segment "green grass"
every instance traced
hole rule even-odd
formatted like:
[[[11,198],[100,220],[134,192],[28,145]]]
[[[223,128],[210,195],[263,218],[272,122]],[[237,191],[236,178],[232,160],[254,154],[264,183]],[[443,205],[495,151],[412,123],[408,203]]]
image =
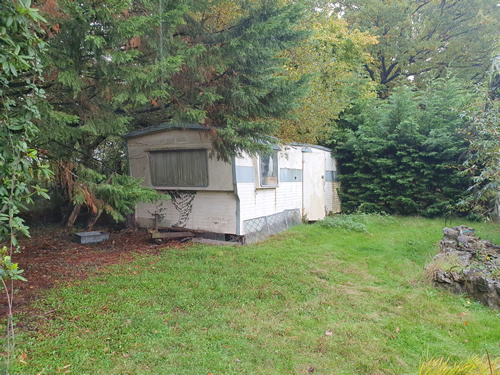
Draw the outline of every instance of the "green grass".
[[[39,317],[30,324],[39,328],[39,332],[18,334],[13,373],[34,374],[52,374],[69,370],[75,374],[307,374],[314,369],[314,374],[417,374],[421,363],[427,359],[444,357],[451,362],[484,355],[486,347],[492,358],[500,357],[500,313],[456,295],[434,288],[425,280],[423,267],[436,253],[444,221],[415,218],[366,217],[366,232],[348,232],[343,228],[325,228],[318,225],[300,226],[260,244],[238,248],[195,246],[180,250],[167,248],[158,256],[140,256],[133,263],[112,267],[100,276],[46,293],[38,301]],[[499,225],[473,224],[480,236],[500,243]],[[18,360],[24,351],[26,358]]]

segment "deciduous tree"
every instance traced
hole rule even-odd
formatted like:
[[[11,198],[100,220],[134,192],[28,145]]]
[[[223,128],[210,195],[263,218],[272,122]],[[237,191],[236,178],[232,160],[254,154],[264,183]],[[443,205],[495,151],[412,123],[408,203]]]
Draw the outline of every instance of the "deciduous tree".
[[[487,217],[500,218],[500,95],[500,56],[495,56],[492,65],[488,89],[483,90],[480,98],[476,101],[470,116],[470,124],[467,130],[466,135],[469,145],[467,157],[464,163],[464,176],[474,176],[469,190],[470,194],[461,202],[461,208]]]
[[[283,122],[280,131],[280,138],[287,140],[315,144],[326,139],[340,113],[350,108],[356,100],[371,97],[374,92],[374,84],[369,78],[363,66],[371,61],[371,57],[367,51],[367,47],[377,43],[376,38],[356,30],[350,30],[345,20],[337,17],[336,13],[330,12],[312,7],[308,12],[308,16],[303,22],[303,27],[311,27],[313,32],[312,37],[297,47],[288,51],[290,62],[287,67],[287,74],[293,79],[297,79],[307,74],[311,76],[308,86],[309,91],[300,102],[301,106],[294,110],[295,118]]]
[[[352,27],[376,36],[380,42],[369,50],[374,60],[364,66],[374,81],[381,85],[379,89],[382,96],[387,87],[393,87],[399,81],[412,76],[419,85],[427,77],[444,77],[447,68],[453,68],[457,75],[465,81],[480,82],[486,79],[495,38],[498,38],[498,15],[500,11],[496,1],[488,0],[398,0],[394,1],[368,0],[358,1],[342,0],[337,3],[337,8],[344,13],[344,17]]]
[[[38,100],[45,93],[40,88],[42,66],[40,60],[44,44],[40,37],[39,23],[43,20],[37,10],[30,7],[30,1],[26,1],[6,2],[0,7],[0,209],[0,242],[10,239],[10,252],[17,245],[16,234],[21,233],[28,235],[28,228],[19,215],[25,204],[31,202],[33,195],[37,193],[46,197],[45,191],[36,184],[34,176],[41,174],[47,177],[50,172],[39,158],[36,150],[31,147],[31,142],[38,132],[37,122],[41,117],[37,106]]]
[[[8,374],[11,351],[14,345],[14,326],[12,312],[14,292],[14,280],[25,280],[22,276],[17,264],[11,261],[14,249],[18,247],[16,236],[20,233],[29,236],[29,229],[19,215],[21,209],[32,200],[32,196],[37,193],[46,197],[46,193],[34,182],[36,174],[47,177],[50,172],[39,159],[36,151],[30,147],[30,142],[39,130],[35,122],[40,119],[37,103],[37,99],[43,96],[43,91],[39,88],[41,68],[40,57],[43,47],[39,25],[43,20],[37,10],[33,9],[29,0],[18,1],[6,1],[0,5],[0,246],[0,280],[7,300],[8,314],[6,334],[7,348],[6,370]],[[9,247],[3,244],[8,241]]]

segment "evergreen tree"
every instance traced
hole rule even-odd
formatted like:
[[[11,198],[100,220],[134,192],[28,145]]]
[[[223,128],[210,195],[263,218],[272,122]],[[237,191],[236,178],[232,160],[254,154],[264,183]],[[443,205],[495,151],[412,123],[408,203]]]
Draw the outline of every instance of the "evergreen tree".
[[[225,160],[244,151],[255,153],[266,149],[278,126],[278,120],[288,113],[302,93],[304,80],[290,80],[282,74],[286,61],[279,56],[281,51],[298,43],[307,33],[296,28],[302,16],[302,8],[296,4],[280,6],[278,0],[244,1],[197,1],[185,0],[173,2],[161,0],[111,1],[95,1],[47,0],[41,8],[48,19],[47,33],[50,47],[46,63],[51,69],[47,71],[47,98],[38,145],[59,168],[58,176],[64,177],[67,190],[75,205],[70,222],[74,219],[82,202],[98,215],[103,209],[94,209],[99,200],[97,184],[116,182],[116,189],[123,190],[122,179],[109,178],[124,171],[124,149],[119,137],[127,131],[168,122],[202,124],[208,128],[213,139],[213,155]],[[85,201],[79,192],[71,192],[70,187],[84,186]]]
[[[182,53],[161,55],[157,53],[160,19],[162,32],[171,35],[176,26],[183,21],[182,16],[186,10],[185,4],[179,3],[167,8],[160,14],[156,2],[88,1],[77,2],[62,0],[58,2],[47,0],[41,8],[48,21],[46,28],[49,46],[45,59],[46,71],[46,101],[42,108],[41,132],[36,143],[52,163],[57,175],[56,186],[65,188],[64,193],[75,204],[67,223],[71,226],[84,204],[92,214],[89,224],[89,230],[103,211],[107,211],[116,219],[122,219],[124,214],[129,213],[137,201],[158,199],[158,195],[150,190],[142,188],[130,178],[123,177],[125,154],[120,136],[129,130],[133,110],[146,104],[156,103],[166,97],[170,88],[168,81],[162,81],[160,77],[179,71],[184,58]],[[187,43],[179,43],[180,49]]]
[[[159,15],[158,2],[88,1],[75,2],[67,0],[47,1],[42,8],[49,22],[47,29],[49,48],[46,58],[47,104],[44,109],[44,120],[41,124],[42,132],[38,142],[39,147],[49,150],[50,156],[56,160],[70,161],[105,174],[122,171],[123,167],[116,164],[117,160],[123,160],[113,150],[121,135],[128,131],[135,111],[146,107],[145,111],[156,108],[172,89],[168,79],[161,80],[180,70],[185,58],[186,43],[179,41],[175,43],[170,41],[177,25],[182,22],[186,7],[181,1],[167,7]],[[161,19],[165,50],[176,52],[160,54],[159,45]]]
[[[408,87],[397,88],[386,101],[379,99],[374,103],[372,111],[365,111],[354,119],[360,124],[354,126],[357,130],[347,130],[346,141],[338,147],[338,155],[341,168],[343,207],[346,211],[357,210],[393,213],[408,215],[416,214],[426,216],[442,215],[449,211],[465,193],[470,183],[470,179],[459,174],[460,159],[467,148],[463,132],[467,125],[467,119],[461,111],[471,99],[460,87],[456,80],[441,79],[434,82],[426,91],[419,93]]]
[[[44,9],[51,18],[50,59],[49,85],[47,89],[50,108],[45,126],[48,131],[47,143],[60,149],[60,156],[69,156],[71,147],[85,167],[97,168],[94,152],[109,143],[110,138],[135,128],[154,125],[169,121],[179,123],[201,123],[212,130],[216,155],[226,160],[232,155],[243,151],[258,152],[277,129],[277,120],[290,111],[303,91],[303,80],[292,81],[281,74],[286,61],[279,57],[280,52],[298,43],[307,34],[295,28],[302,15],[302,8],[295,4],[280,7],[277,1],[242,2],[226,1],[184,1],[172,2],[143,0],[130,2],[82,1],[77,3],[67,0],[61,0],[56,9],[53,1],[46,3]],[[233,5],[232,13],[227,22],[215,22],[212,16],[229,3]]]
[[[212,130],[214,150],[219,158],[226,160],[232,155],[245,151],[252,154],[266,150],[270,142],[275,142],[269,137],[276,134],[279,126],[279,120],[287,116],[291,110],[298,105],[298,100],[304,93],[305,78],[292,79],[284,74],[284,68],[288,59],[283,57],[283,51],[296,45],[309,34],[298,27],[303,16],[303,8],[298,4],[279,5],[281,1],[271,0],[262,0],[253,2],[223,1],[209,8],[206,12],[188,17],[185,27],[180,29],[191,39],[199,42],[205,50],[193,65],[188,65],[181,76],[181,85],[175,85],[184,100],[190,102],[202,100],[203,124]],[[232,14],[237,16],[227,22],[214,22],[211,16],[205,14],[217,14],[217,9],[228,3],[233,5]],[[183,112],[176,112],[174,120],[186,120]]]

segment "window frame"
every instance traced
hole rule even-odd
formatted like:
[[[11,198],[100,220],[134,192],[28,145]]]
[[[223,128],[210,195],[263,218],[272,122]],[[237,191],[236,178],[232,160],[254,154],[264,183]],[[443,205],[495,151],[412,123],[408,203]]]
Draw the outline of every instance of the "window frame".
[[[258,171],[258,187],[265,189],[273,189],[279,186],[279,150],[272,150],[270,153],[265,155],[259,154],[257,159]],[[262,174],[262,163],[263,157],[271,157],[276,164],[275,168],[273,165],[273,170],[275,170],[275,176],[274,173],[270,176],[268,175],[267,177],[276,177],[276,183],[268,184],[263,183],[264,176]]]

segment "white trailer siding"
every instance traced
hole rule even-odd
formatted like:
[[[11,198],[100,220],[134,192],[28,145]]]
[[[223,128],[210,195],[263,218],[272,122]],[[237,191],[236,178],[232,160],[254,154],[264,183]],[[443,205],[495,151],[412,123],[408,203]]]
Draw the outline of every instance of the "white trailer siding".
[[[285,210],[300,209],[302,202],[302,165],[300,148],[290,147],[283,147],[278,153],[278,168],[279,172],[278,183],[277,187],[261,187],[259,177],[259,161],[257,157],[251,157],[247,155],[235,159],[235,168],[236,174],[237,192],[239,199],[239,212],[240,234],[248,234],[244,222],[253,219],[265,217],[284,212]]]
[[[195,230],[199,230],[217,233],[230,234],[236,234],[237,230],[236,209],[236,198],[233,192],[203,191],[193,191],[191,195],[185,193],[181,193],[179,198],[180,204],[174,204],[176,198],[159,202],[155,204],[143,203],[138,204],[136,208],[136,220],[138,225],[142,227],[151,228],[155,226],[155,213],[159,213],[158,222],[159,227],[183,227]]]
[[[238,209],[239,234],[246,235],[250,242],[264,238],[264,236],[255,232],[266,232],[270,234],[278,232],[291,225],[300,222],[304,214],[304,186],[314,187],[319,194],[315,202],[309,201],[306,205],[316,204],[316,212],[313,220],[321,220],[330,212],[338,212],[336,207],[334,181],[336,174],[336,166],[329,150],[305,145],[283,146],[278,153],[278,163],[279,175],[277,187],[261,187],[259,176],[259,158],[246,155],[235,159],[236,189],[239,200]],[[315,167],[310,181],[304,182],[304,153],[309,153],[322,163],[315,163]]]

